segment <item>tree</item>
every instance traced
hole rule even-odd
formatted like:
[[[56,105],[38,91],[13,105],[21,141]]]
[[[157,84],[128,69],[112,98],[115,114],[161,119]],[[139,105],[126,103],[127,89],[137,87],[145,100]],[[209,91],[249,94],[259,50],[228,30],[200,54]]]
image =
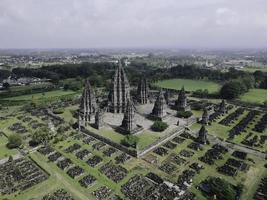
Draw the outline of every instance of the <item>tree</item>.
[[[19,147],[22,143],[22,139],[21,139],[20,135],[16,134],[13,134],[9,136],[8,139],[7,147],[10,148],[15,148]]]
[[[52,137],[53,136],[49,133],[49,129],[45,127],[38,129],[37,131],[33,133],[31,138],[32,138],[30,142],[31,147],[32,146],[37,145],[42,143],[43,144],[47,143]]]
[[[267,89],[267,77],[265,77],[265,78],[261,83],[260,87],[264,89]]]
[[[177,117],[182,118],[188,118],[192,116],[194,114],[190,111],[178,111],[177,113]]]
[[[152,130],[157,132],[161,132],[165,130],[168,126],[168,124],[164,122],[160,121],[155,121],[153,125],[151,127]]]
[[[7,90],[10,88],[10,84],[8,82],[4,82],[3,84],[3,88]]]
[[[136,148],[137,142],[138,144],[139,138],[136,136],[132,135],[128,135],[126,136],[121,140],[121,144],[125,145],[126,146]]]
[[[220,94],[223,99],[234,99],[238,97],[242,94],[248,91],[248,89],[244,83],[243,84],[241,80],[233,80],[228,82],[223,85],[220,91]]]
[[[235,186],[223,179],[215,177],[209,177],[208,180],[205,181],[209,188],[211,196],[216,195],[218,199],[222,199],[233,200],[238,199],[239,194],[241,189],[241,186],[235,187],[237,186]]]

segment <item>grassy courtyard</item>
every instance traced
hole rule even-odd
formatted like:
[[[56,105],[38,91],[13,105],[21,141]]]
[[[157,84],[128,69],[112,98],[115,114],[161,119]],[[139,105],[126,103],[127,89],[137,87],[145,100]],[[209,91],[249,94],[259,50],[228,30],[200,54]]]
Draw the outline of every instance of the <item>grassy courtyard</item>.
[[[154,85],[164,88],[180,90],[182,86],[184,86],[186,91],[195,91],[199,89],[206,89],[211,93],[219,91],[220,85],[214,82],[202,80],[181,79],[168,79],[170,80],[165,80],[159,81]]]
[[[150,130],[146,130],[136,135],[138,138],[137,148],[138,150],[142,150],[146,148],[148,146],[165,136],[169,132],[163,132],[165,133],[159,132],[155,132]],[[120,144],[121,140],[124,139],[125,136],[123,134],[119,133],[114,130],[110,128],[103,128],[100,130],[98,130],[94,128],[89,126],[87,129],[93,132],[111,140],[116,143]]]

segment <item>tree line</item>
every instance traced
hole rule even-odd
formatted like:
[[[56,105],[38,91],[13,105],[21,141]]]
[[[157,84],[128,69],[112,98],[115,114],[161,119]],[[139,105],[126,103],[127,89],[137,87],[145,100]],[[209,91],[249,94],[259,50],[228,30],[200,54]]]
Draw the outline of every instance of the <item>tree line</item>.
[[[223,72],[220,70],[212,70],[205,68],[201,68],[192,64],[178,65],[174,67],[166,69],[160,68],[154,68],[142,63],[134,63],[124,68],[132,85],[137,85],[138,80],[143,76],[147,78],[151,82],[164,79],[179,78],[209,80],[215,81],[221,83],[223,86],[220,93],[222,98],[229,99],[235,98],[244,93],[253,87],[267,89],[267,73],[260,71],[255,71],[253,74],[248,72],[237,70],[231,67],[227,72]],[[11,72],[17,77],[21,77],[25,76],[51,79],[51,82],[58,84],[59,80],[71,78],[89,78],[92,84],[97,87],[110,87],[112,77],[117,64],[107,62],[99,63],[91,63],[85,62],[87,63],[44,66],[38,69],[26,68],[14,68]],[[11,74],[6,70],[2,70],[0,78],[6,77]],[[70,81],[65,87],[66,89],[73,88],[77,88],[77,86],[72,86]]]

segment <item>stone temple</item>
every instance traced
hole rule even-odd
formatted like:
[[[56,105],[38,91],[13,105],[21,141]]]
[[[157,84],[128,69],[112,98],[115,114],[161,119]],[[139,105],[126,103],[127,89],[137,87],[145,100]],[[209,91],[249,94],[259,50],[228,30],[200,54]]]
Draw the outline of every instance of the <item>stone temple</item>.
[[[199,143],[203,144],[207,144],[208,143],[207,136],[208,132],[203,124],[200,130],[199,129],[198,138],[197,139]]]
[[[137,101],[141,104],[147,104],[148,102],[148,96],[149,92],[147,80],[145,78],[141,78],[139,81],[137,91]]]
[[[126,109],[124,113],[124,115],[121,126],[120,127],[120,131],[126,134],[133,134],[141,130],[142,130],[142,128],[137,126],[136,124],[135,117],[135,109],[133,104],[131,100],[129,99],[128,98]]]
[[[207,125],[209,122],[209,114],[207,109],[205,107],[203,114],[202,113],[202,118],[201,122],[203,125]]]
[[[222,100],[219,106],[219,110],[218,110],[221,114],[225,114],[226,112],[226,105],[225,100]]]
[[[153,111],[152,109],[151,117],[157,120],[162,120],[166,115],[166,104],[164,96],[162,91],[161,89],[156,100],[154,104]]]
[[[176,109],[171,109],[166,103],[163,89],[156,93],[155,92],[157,91],[149,91],[148,83],[145,78],[141,78],[138,85],[136,96],[132,99],[130,95],[130,85],[123,67],[123,63],[120,59],[115,70],[113,78],[113,83],[107,99],[106,96],[98,97],[99,102],[97,102],[95,94],[88,80],[86,80],[80,103],[80,106],[78,110],[78,125],[79,131],[89,130],[95,133],[99,133],[100,132],[94,129],[103,129],[99,131],[113,131],[127,135],[128,134],[132,134],[139,133],[143,130],[149,130],[153,124],[155,120],[163,120],[167,118],[166,122],[169,126],[168,130],[175,129],[177,128],[176,123],[177,122]],[[156,94],[154,103],[152,103],[150,98],[154,96]],[[183,119],[178,120],[182,125],[186,123]],[[133,103],[138,102],[137,105]],[[185,100],[185,106],[186,104],[186,98]],[[89,124],[92,127],[88,127]],[[172,105],[174,105],[171,101]]]
[[[103,115],[104,113],[99,109],[97,109],[95,116],[95,128],[99,129],[103,127],[104,127]]]
[[[92,119],[92,117],[94,117],[96,112],[96,108],[97,108],[95,95],[93,89],[90,84],[89,80],[86,80],[85,83],[84,89],[82,95],[79,110],[79,119],[78,123],[79,127],[82,126],[87,126],[88,124]]]
[[[115,113],[124,113],[126,109],[128,99],[130,98],[130,87],[129,82],[126,76],[123,66],[122,60],[119,60],[118,66],[115,72],[115,74],[113,78],[113,84],[110,92],[109,107],[109,111]]]
[[[178,112],[179,111],[188,111],[190,110],[190,106],[188,105],[187,104],[187,96],[186,96],[184,87],[182,87],[179,93],[178,98],[175,104],[175,106]]]

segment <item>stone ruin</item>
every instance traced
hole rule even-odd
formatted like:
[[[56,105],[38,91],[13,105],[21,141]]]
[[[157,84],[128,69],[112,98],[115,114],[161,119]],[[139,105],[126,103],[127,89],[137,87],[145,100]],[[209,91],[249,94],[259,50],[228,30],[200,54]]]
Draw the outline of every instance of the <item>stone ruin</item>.
[[[95,95],[93,89],[90,84],[89,80],[86,80],[83,92],[81,99],[79,110],[79,122],[78,120],[79,128],[81,127],[79,126],[87,126],[90,121],[91,121],[93,116],[95,115],[97,106],[96,103]]]
[[[175,102],[175,106],[178,112],[179,111],[190,111],[190,107],[191,106],[187,105],[187,98],[184,87],[182,87],[179,93],[177,101]]]
[[[207,136],[208,132],[203,124],[201,128],[199,131],[197,141],[202,144],[207,144],[208,142]]]
[[[165,98],[164,98],[162,90],[161,89],[154,104],[154,105],[151,115],[150,113],[151,118],[158,120],[163,120],[164,117],[166,117],[166,105]]]
[[[133,134],[143,129],[139,126],[137,126],[135,119],[135,109],[133,104],[131,100],[129,98],[128,100],[126,110],[124,114],[123,120],[121,126],[119,128],[120,131],[126,134]]]
[[[119,60],[119,63],[114,75],[113,80],[113,85],[110,92],[109,103],[109,111],[113,113],[124,113],[126,110],[127,105],[127,101],[130,97],[130,87],[129,82],[124,70],[122,60]]]
[[[137,91],[137,101],[141,104],[147,104],[148,102],[149,92],[147,80],[145,78],[141,78],[139,81]]]
[[[202,118],[201,123],[204,125],[208,125],[209,121],[209,114],[207,109],[205,107],[203,114],[202,113]]]

